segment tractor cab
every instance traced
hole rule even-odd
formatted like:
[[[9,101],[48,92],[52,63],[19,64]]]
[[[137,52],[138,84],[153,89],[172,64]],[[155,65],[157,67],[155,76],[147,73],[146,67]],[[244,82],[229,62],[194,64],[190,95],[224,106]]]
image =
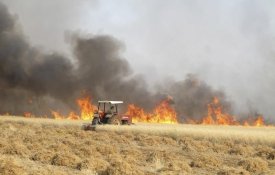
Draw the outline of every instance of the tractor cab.
[[[109,118],[111,116],[109,115],[118,114],[118,108],[119,110],[118,106],[119,104],[123,104],[123,101],[98,101],[98,106],[97,111],[99,115],[101,118],[105,118],[108,114]]]

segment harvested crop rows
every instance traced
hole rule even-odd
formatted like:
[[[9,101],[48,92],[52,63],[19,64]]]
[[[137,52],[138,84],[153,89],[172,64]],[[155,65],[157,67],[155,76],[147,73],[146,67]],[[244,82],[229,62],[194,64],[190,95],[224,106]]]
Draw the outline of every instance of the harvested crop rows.
[[[0,174],[98,174],[216,174],[223,175],[232,174],[275,174],[275,129],[272,127],[238,127],[222,126],[170,125],[139,124],[131,126],[99,126],[95,132],[81,130],[81,121],[54,120],[46,119],[28,119],[17,117],[0,117]]]

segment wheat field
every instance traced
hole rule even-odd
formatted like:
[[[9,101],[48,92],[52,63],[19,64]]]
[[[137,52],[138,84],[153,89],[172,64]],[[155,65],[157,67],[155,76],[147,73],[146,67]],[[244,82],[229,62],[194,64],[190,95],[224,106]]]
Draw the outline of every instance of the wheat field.
[[[178,124],[174,125],[164,124],[137,124],[129,126],[118,126],[106,125],[97,127],[96,131],[85,131],[81,129],[83,121],[58,120],[4,116],[0,116],[0,174],[36,175],[57,174],[77,174],[82,175],[89,174],[108,175],[135,174],[139,175],[170,174],[216,174],[220,175],[249,174],[275,174],[275,127],[253,127],[231,126],[216,126],[196,125]]]

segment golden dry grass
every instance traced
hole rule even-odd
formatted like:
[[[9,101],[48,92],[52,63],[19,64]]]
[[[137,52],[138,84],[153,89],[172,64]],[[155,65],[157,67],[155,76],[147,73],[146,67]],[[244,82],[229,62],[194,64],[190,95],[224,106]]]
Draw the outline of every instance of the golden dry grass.
[[[192,174],[217,174],[222,175],[245,174],[275,174],[275,127],[269,127],[214,126],[182,125],[146,124],[138,124],[130,126],[110,126],[112,125],[99,126],[96,131],[85,131],[81,130],[82,121],[53,120],[47,119],[27,119],[19,117],[0,117],[0,174],[94,174]]]

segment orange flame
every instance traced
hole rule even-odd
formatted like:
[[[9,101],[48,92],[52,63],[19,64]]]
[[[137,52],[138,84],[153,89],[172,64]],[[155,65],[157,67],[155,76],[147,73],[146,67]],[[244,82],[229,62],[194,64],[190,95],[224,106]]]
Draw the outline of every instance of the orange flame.
[[[149,120],[148,118],[148,114],[145,113],[143,109],[133,104],[129,104],[131,105],[128,105],[128,111],[127,109],[126,115],[128,115],[132,117],[132,121],[135,122],[145,122]]]
[[[92,105],[91,100],[90,102],[90,97],[85,97],[83,98],[77,99],[76,101],[80,109],[80,113],[82,114],[78,115],[74,112],[71,112],[67,115],[69,116],[65,116],[56,111],[51,111],[52,115],[53,115],[54,119],[63,119],[78,120],[80,119],[85,120],[91,120],[93,118],[94,110],[96,107]]]
[[[245,126],[250,126],[249,122],[248,121],[244,121],[243,124]]]
[[[222,105],[217,97],[214,97],[212,101],[207,106],[208,111],[206,116],[199,120],[186,119],[186,123],[191,124],[219,125],[232,125],[255,126],[266,126],[263,116],[259,115],[257,118],[249,117],[246,120],[238,121],[234,118],[236,117],[225,112]],[[132,122],[156,123],[167,123],[171,124],[178,123],[177,117],[177,113],[171,105],[171,99],[173,98],[169,97],[162,101],[155,107],[151,113],[145,112],[144,109],[137,106],[133,104],[128,105],[128,109],[126,114],[132,117]],[[54,119],[59,119],[82,120],[91,120],[93,117],[94,111],[96,108],[96,106],[92,105],[91,99],[89,96],[77,99],[76,102],[80,109],[80,113],[79,115],[75,112],[71,112],[67,115],[63,115],[56,111],[50,111]],[[25,112],[24,115],[27,119],[35,116],[29,112]]]
[[[79,100],[78,98],[77,103],[81,110],[81,117],[79,117],[83,120],[89,120],[93,118],[94,110],[96,109],[95,105],[94,107],[90,101],[90,98],[89,97],[85,97],[80,99]]]
[[[70,112],[67,118],[67,119],[74,120],[79,120],[80,118],[78,115],[73,112]]]
[[[152,113],[145,113],[143,109],[139,107],[134,105],[135,104],[128,105],[128,109],[126,113],[126,115],[128,115],[132,117],[133,122],[137,122],[154,123],[167,123],[171,124],[178,123],[177,120],[177,115],[175,111],[170,105],[170,99],[166,99],[166,100],[161,101],[161,103],[154,109]]]
[[[262,126],[266,126],[266,124],[265,124],[263,116],[259,115],[258,117],[254,119],[252,118],[251,117],[243,121],[243,125],[246,126],[258,126],[258,127]]]
[[[188,123],[193,124],[202,123],[200,124],[213,125],[240,125],[242,124],[244,126],[266,126],[264,119],[262,116],[259,116],[255,119],[249,118],[243,121],[242,123],[237,121],[235,118],[235,116],[225,113],[224,114],[222,106],[220,103],[218,98],[216,97],[214,97],[212,102],[208,104],[208,111],[207,116],[202,119],[201,122],[196,121],[189,119],[188,118]]]
[[[212,102],[208,104],[208,115],[202,119],[202,124],[222,125],[237,125],[238,123],[235,119],[235,117],[223,112],[222,107],[220,103],[218,98],[216,97],[215,96]]]
[[[29,112],[24,112],[24,117],[29,118],[31,118],[33,115]]]
[[[52,115],[53,115],[54,119],[65,119],[66,117],[61,115],[60,113],[55,111],[51,111]]]
[[[264,120],[262,116],[260,116],[255,120],[254,125],[255,126],[261,126],[265,125]]]

